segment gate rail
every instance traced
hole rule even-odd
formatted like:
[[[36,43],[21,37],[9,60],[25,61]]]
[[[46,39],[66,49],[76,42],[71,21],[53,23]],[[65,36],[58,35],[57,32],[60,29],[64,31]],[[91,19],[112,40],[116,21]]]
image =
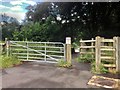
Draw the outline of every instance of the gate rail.
[[[43,62],[56,63],[60,60],[65,60],[65,44],[64,44],[60,42],[36,42],[20,41],[10,41],[10,54],[15,55],[19,58],[18,59],[25,61],[32,61]]]

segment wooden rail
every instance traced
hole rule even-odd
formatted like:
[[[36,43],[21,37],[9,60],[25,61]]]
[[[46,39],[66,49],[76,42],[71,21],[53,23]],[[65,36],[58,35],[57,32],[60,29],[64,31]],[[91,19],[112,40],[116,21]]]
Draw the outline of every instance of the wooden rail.
[[[111,62],[109,63],[114,62],[111,64],[103,64],[103,66],[109,68],[114,68],[112,67],[116,68],[116,72],[120,72],[120,37],[113,37],[113,39],[105,39],[102,37],[97,36],[94,40],[93,38],[90,40],[82,40],[81,38],[80,43],[80,52],[81,58],[85,59],[84,58],[83,56],[87,54],[90,54],[91,55],[94,60],[95,58],[96,66],[95,64],[96,68],[96,72],[97,70],[99,73],[100,68],[99,67],[102,63],[103,61],[107,61],[108,63]]]

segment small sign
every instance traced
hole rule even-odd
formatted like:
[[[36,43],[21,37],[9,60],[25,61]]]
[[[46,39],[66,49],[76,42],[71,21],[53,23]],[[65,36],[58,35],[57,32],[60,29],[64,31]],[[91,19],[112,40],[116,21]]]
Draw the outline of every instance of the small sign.
[[[66,44],[71,44],[71,37],[66,37]]]

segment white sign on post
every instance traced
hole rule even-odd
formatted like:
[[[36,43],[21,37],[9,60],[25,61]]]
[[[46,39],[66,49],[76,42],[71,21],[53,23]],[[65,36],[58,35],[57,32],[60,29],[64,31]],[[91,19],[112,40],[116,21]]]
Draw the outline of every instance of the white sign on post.
[[[71,37],[66,37],[66,44],[71,44]]]

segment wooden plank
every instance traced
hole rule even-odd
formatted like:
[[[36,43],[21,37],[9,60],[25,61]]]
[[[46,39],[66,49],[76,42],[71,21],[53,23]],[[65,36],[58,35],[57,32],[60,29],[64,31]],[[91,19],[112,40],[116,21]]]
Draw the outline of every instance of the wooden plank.
[[[95,46],[80,46],[80,49],[84,49],[95,48]]]
[[[101,39],[101,42],[114,42],[114,40],[112,39]]]
[[[89,43],[94,42],[96,41],[94,40],[80,40],[80,44],[81,43],[85,42],[83,43],[91,42]]]
[[[103,64],[104,67],[116,67],[116,65],[114,64]]]
[[[101,59],[116,59],[114,57],[102,56]]]
[[[115,51],[115,49],[112,49],[104,48],[99,49],[102,51]]]
[[[112,49],[113,49],[113,46],[101,46],[101,48]]]

